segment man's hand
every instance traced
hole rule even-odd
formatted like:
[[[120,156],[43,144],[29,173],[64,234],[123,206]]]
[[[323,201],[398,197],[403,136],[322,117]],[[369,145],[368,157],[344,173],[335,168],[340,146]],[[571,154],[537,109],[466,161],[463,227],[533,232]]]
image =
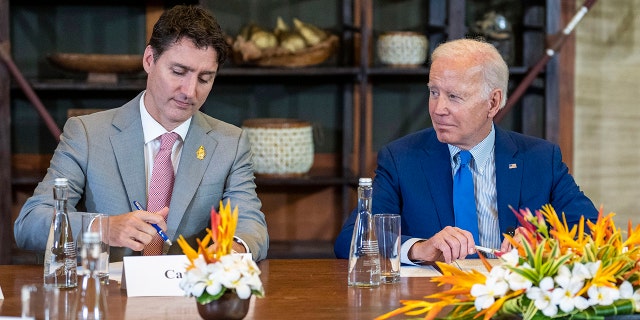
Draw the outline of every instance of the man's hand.
[[[408,256],[410,260],[418,260],[430,262],[441,261],[448,263],[458,259],[464,259],[467,255],[475,253],[475,244],[473,239],[473,235],[469,232],[456,227],[448,226],[429,239],[424,241],[416,242],[409,250]]]
[[[232,244],[232,250],[233,250],[238,253],[246,253],[245,248],[243,245],[235,241],[233,241]]]
[[[166,207],[157,212],[151,212],[140,210],[135,211],[115,216],[110,216],[109,221],[109,245],[114,246],[127,247],[135,251],[142,251],[147,244],[151,242],[152,239],[157,233],[156,229],[150,224],[157,224],[162,230],[166,230],[167,226],[164,217],[168,214],[169,208]]]
[[[512,237],[516,242],[522,243],[524,240],[523,235],[521,231],[523,227],[518,227],[515,231]],[[505,253],[510,251],[512,250],[512,246],[510,242],[505,238],[502,243],[501,246],[500,251]]]

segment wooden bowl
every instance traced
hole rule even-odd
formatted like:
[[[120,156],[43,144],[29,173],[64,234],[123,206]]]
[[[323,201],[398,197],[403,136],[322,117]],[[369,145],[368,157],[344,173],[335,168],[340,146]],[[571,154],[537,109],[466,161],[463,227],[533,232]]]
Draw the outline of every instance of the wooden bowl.
[[[73,71],[93,73],[134,73],[142,70],[142,55],[114,54],[93,54],[71,53],[56,53],[48,56],[48,59],[57,66],[67,70]]]

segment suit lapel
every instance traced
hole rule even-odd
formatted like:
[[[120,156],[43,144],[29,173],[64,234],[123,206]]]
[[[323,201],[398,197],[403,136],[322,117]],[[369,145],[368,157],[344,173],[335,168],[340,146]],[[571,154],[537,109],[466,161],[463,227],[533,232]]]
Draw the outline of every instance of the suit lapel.
[[[520,197],[523,180],[522,180],[524,165],[522,160],[518,156],[518,147],[507,133],[496,126],[495,156],[496,170],[496,187],[498,191],[497,197],[499,218],[500,229],[504,231],[510,227],[515,227],[517,223],[516,218],[509,208],[511,206],[517,210],[520,203]]]
[[[201,113],[196,113],[193,117],[180,157],[180,161],[172,195],[170,210],[167,221],[168,229],[167,233],[170,238],[174,238],[177,228],[194,196],[207,168],[211,162],[218,143],[218,142],[207,134],[213,129],[203,120]],[[202,145],[206,153],[203,159],[197,158],[197,153]]]
[[[140,95],[125,105],[114,117],[112,124],[119,131],[110,137],[111,144],[116,158],[118,169],[129,199],[129,204],[132,208],[132,201],[135,200],[146,203],[146,179],[144,159],[144,139],[139,109],[139,103],[141,95]]]
[[[450,158],[449,151],[447,145],[438,141],[434,130],[432,131],[423,150],[425,156],[420,158],[422,167],[428,187],[428,196],[430,196],[435,207],[441,228],[454,225],[454,219],[452,203],[452,180]]]

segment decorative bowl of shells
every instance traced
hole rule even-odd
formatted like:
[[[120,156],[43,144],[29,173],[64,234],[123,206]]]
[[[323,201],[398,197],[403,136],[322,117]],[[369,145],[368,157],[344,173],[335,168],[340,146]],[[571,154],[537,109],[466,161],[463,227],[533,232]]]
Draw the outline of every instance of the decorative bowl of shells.
[[[428,46],[428,41],[426,36],[417,32],[401,31],[382,33],[378,38],[377,43],[377,51],[380,62],[384,64],[396,67],[413,67],[421,65],[426,61]]]

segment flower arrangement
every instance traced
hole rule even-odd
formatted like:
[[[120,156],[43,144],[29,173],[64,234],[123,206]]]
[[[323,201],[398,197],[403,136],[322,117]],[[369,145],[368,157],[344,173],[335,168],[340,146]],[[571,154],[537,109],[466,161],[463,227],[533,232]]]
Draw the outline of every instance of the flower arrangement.
[[[633,230],[629,222],[626,239],[623,239],[623,232],[614,225],[612,212],[604,217],[601,208],[596,224],[581,218],[578,224],[569,228],[563,213],[562,222],[551,205],[545,205],[533,215],[529,210],[514,211],[522,227],[520,231],[522,238],[517,241],[505,234],[514,249],[500,257],[502,263],[492,267],[483,256],[479,255],[488,271],[488,276],[476,270],[463,271],[451,265],[438,262],[443,275],[431,279],[441,285],[450,285],[449,289],[424,297],[429,300],[402,300],[403,306],[377,318],[386,319],[403,313],[409,316],[425,314],[424,319],[434,319],[447,306],[453,306],[444,319],[462,319],[521,318],[525,320],[555,318],[582,319],[602,319],[606,316],[635,313],[640,311],[640,225]],[[584,233],[587,226],[590,234]]]
[[[212,207],[211,214],[211,229],[207,229],[207,234],[203,240],[197,239],[198,245],[197,251],[189,245],[181,234],[177,241],[190,262],[186,269],[186,275],[179,285],[185,292],[187,296],[195,296],[199,304],[205,304],[218,299],[229,290],[235,293],[241,299],[248,299],[252,294],[258,297],[264,297],[264,290],[259,276],[261,272],[256,263],[249,257],[245,255],[231,254],[231,248],[238,218],[237,206],[231,211],[229,200],[225,207],[221,200],[219,214]],[[210,247],[209,242],[213,239],[214,243]]]

